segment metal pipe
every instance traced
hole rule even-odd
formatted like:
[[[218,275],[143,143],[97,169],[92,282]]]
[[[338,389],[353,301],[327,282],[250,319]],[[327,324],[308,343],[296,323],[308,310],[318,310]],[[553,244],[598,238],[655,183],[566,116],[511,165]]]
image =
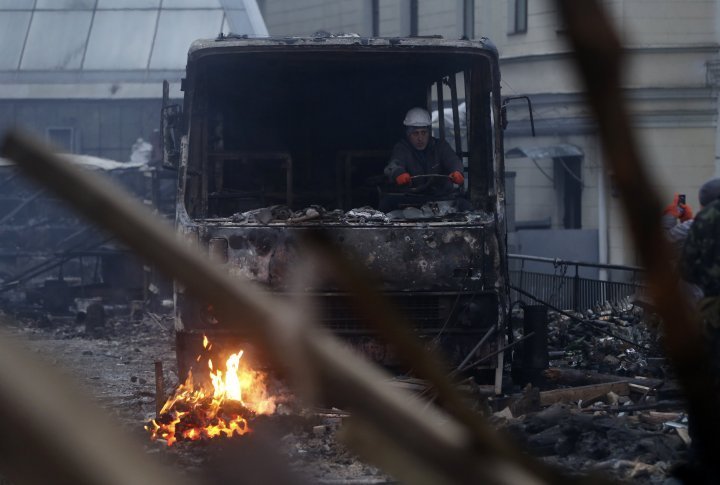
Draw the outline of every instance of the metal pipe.
[[[437,88],[437,105],[438,115],[439,137],[441,141],[445,141],[445,129],[444,106],[443,79],[442,78],[436,82]]]
[[[472,363],[467,365],[458,371],[461,372],[470,368],[474,367],[499,354],[534,336],[536,332],[532,332],[518,339],[513,342],[502,347],[491,353]]]
[[[41,195],[44,191],[44,189],[40,189],[34,193],[28,198],[23,200],[13,209],[7,214],[0,218],[0,226],[9,220],[21,210]]]
[[[545,262],[557,265],[574,265],[582,267],[598,268],[624,270],[630,271],[643,272],[647,271],[644,267],[626,265],[606,264],[585,262],[544,257],[516,254],[508,254],[508,259],[515,259],[525,261]]]
[[[452,105],[453,121],[456,152],[462,158],[462,146],[459,115],[458,104],[458,99],[456,77],[454,72],[449,77],[449,82],[451,94]]]
[[[455,370],[456,372],[460,370],[470,359],[474,353],[478,351],[490,336],[494,333],[497,328],[496,325],[490,327],[486,333],[480,340],[467,355],[463,360],[457,367]]]

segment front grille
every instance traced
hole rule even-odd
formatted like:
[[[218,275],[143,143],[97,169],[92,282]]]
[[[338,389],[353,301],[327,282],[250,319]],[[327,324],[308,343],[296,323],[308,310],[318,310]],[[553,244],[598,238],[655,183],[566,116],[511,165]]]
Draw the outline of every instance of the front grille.
[[[428,330],[441,328],[450,313],[453,297],[445,297],[434,295],[428,296],[422,295],[414,296],[389,296],[388,298],[400,315],[408,321],[414,329]],[[347,297],[338,295],[320,296],[319,301],[323,325],[337,331],[362,331],[368,329],[360,312],[356,311]]]

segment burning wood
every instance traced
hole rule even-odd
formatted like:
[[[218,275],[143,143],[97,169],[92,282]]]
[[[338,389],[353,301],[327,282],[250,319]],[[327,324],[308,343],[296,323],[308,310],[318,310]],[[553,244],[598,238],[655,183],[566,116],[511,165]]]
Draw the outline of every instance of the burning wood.
[[[195,383],[191,371],[184,384],[179,386],[172,397],[166,401],[157,418],[144,428],[151,433],[151,439],[166,439],[168,447],[180,440],[195,440],[242,435],[251,431],[248,421],[257,415],[274,413],[276,406],[275,398],[269,395],[265,382],[266,374],[249,368],[242,360],[243,350],[229,356],[225,363],[225,370],[215,369],[212,360],[208,357],[209,379],[212,384],[212,390],[205,385]],[[205,336],[203,344],[206,350],[210,349],[209,342]]]

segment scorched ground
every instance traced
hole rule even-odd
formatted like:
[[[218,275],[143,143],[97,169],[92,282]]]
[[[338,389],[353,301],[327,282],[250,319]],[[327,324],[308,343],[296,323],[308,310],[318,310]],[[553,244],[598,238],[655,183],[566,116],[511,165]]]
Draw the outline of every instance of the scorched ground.
[[[175,367],[174,334],[169,318],[146,313],[141,320],[119,317],[109,319],[104,332],[86,336],[84,326],[69,317],[61,318],[36,315],[17,320],[11,331],[26,338],[29,349],[52,364],[64,366],[73,377],[85,385],[93,398],[137,437],[148,453],[201,479],[218,480],[245,469],[249,483],[262,483],[270,475],[276,483],[302,472],[308,483],[393,483],[391,479],[375,468],[363,463],[336,441],[335,434],[348,415],[337,409],[308,409],[300,407],[279,383],[273,382],[273,391],[280,398],[275,415],[255,417],[249,424],[253,432],[230,439],[189,441],[180,441],[170,446],[163,440],[151,441],[144,427],[155,415],[155,387],[154,362],[161,361],[165,370],[166,395],[171,396],[178,383]],[[646,413],[589,413],[576,404],[561,402],[538,412],[497,413],[490,418],[497,428],[510,435],[533,454],[574,471],[597,470],[618,478],[630,479],[636,483],[662,483],[668,468],[685,456],[686,446],[676,432],[666,425],[666,421],[682,421],[682,412],[670,413],[664,418]],[[475,406],[481,412],[490,413],[488,406],[479,399]],[[556,320],[551,325],[551,330],[564,323]]]

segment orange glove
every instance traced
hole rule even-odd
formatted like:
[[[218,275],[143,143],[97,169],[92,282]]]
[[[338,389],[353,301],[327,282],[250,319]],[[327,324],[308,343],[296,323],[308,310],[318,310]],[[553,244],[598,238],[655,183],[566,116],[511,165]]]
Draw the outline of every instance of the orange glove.
[[[396,180],[397,185],[409,185],[411,182],[411,177],[409,173],[405,172],[397,176],[395,180]]]
[[[693,219],[693,213],[691,207],[687,204],[680,204],[679,206],[681,210],[680,221],[683,222]]]
[[[464,182],[464,178],[463,174],[459,171],[453,171],[449,176],[453,183],[458,185],[462,185]]]
[[[688,204],[684,203],[680,203],[679,198],[679,194],[675,192],[673,202],[666,207],[663,211],[663,214],[667,214],[671,215],[676,218],[680,219],[680,221],[684,222],[693,218],[693,213],[691,208]]]

